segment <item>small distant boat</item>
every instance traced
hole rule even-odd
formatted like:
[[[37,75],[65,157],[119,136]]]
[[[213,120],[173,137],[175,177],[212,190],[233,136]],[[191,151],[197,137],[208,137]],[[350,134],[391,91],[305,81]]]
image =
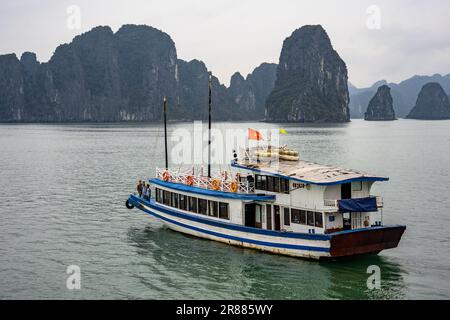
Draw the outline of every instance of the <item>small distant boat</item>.
[[[243,247],[257,249],[277,254],[316,259],[336,258],[364,254],[376,254],[383,250],[397,247],[406,227],[401,225],[383,225],[383,198],[371,195],[372,184],[378,181],[388,181],[387,177],[379,176],[301,160],[298,152],[287,147],[277,148],[271,146],[248,148],[233,160],[231,165],[237,172],[224,172],[212,177],[209,164],[207,176],[190,170],[186,172],[169,170],[167,158],[167,137],[166,133],[166,168],[157,168],[155,178],[148,180],[153,189],[154,198],[146,200],[132,193],[126,203],[128,208],[137,208],[159,219],[170,229],[203,238]]]

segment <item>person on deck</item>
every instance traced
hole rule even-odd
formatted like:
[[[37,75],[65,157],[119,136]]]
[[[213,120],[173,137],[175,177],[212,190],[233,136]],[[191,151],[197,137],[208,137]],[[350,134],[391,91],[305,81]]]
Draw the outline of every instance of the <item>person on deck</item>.
[[[147,184],[147,200],[150,201],[151,195],[151,189],[149,184]]]
[[[143,182],[142,187],[142,196],[146,201],[147,191],[147,190],[145,182]]]
[[[142,187],[142,182],[140,179],[137,186],[137,190],[139,197],[142,197],[143,188]]]

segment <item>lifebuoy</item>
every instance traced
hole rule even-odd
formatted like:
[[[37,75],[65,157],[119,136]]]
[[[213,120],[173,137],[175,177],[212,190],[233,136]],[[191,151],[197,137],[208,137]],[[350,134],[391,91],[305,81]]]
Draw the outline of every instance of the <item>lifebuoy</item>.
[[[163,172],[163,180],[167,182],[168,181],[169,181],[170,176],[168,171],[167,170]]]
[[[127,209],[133,209],[134,207],[134,205],[127,200],[125,204]]]
[[[230,185],[230,189],[233,193],[237,192],[238,188],[238,183],[236,181],[232,181]]]
[[[193,176],[190,175],[186,177],[186,184],[190,186],[194,185],[193,184]]]
[[[213,190],[217,190],[216,191],[220,189],[220,187],[221,183],[219,179],[213,179],[211,182],[211,186]]]

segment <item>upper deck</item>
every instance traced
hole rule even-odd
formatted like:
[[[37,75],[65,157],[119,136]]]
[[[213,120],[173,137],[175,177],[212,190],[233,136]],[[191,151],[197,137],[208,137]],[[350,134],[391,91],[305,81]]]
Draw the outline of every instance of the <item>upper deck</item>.
[[[255,172],[276,176],[298,182],[310,184],[327,186],[332,185],[336,185],[360,181],[388,181],[388,177],[371,174],[349,169],[342,168],[328,165],[323,165],[304,160],[288,161],[275,157],[276,158],[257,159],[249,160],[249,158],[232,162],[232,167],[248,170]]]

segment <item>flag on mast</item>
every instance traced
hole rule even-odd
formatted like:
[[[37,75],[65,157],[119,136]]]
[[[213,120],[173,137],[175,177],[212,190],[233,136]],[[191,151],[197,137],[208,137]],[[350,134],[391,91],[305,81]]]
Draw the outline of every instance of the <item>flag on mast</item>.
[[[248,129],[248,139],[251,140],[263,140],[263,137],[261,133],[256,130],[249,128]]]

